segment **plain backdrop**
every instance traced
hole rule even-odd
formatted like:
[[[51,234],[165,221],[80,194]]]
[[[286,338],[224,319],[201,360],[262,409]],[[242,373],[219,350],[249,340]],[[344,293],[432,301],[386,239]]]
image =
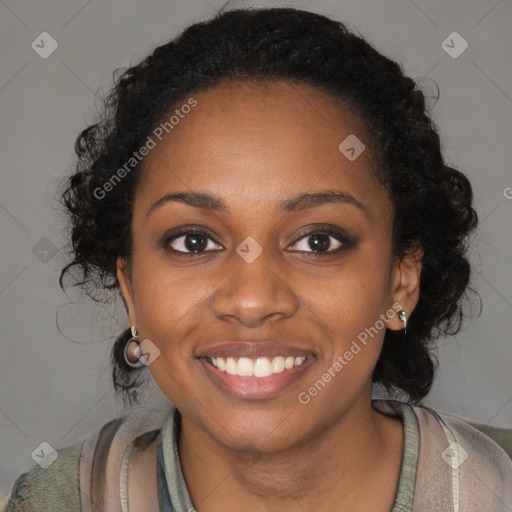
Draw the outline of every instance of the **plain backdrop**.
[[[64,294],[56,282],[61,268],[67,262],[63,224],[55,202],[57,182],[74,169],[73,143],[79,132],[95,120],[96,96],[111,87],[113,69],[133,65],[189,24],[210,17],[224,5],[224,0],[1,0],[0,5],[0,101],[1,121],[0,148],[1,160],[0,215],[1,237],[0,304],[1,369],[0,374],[0,503],[19,475],[35,465],[30,453],[44,440],[56,449],[74,443],[126,411],[111,382],[110,353],[112,337],[127,325],[122,307],[98,308],[74,291]],[[475,285],[483,301],[483,313],[454,338],[439,340],[440,371],[426,403],[495,426],[512,427],[512,290],[512,275],[510,271],[512,202],[511,140],[512,126],[512,3],[508,0],[328,0],[287,3],[335,17],[359,32],[387,56],[400,62],[409,76],[414,77],[430,99],[436,92],[433,80],[440,86],[440,97],[431,112],[443,139],[443,152],[448,163],[467,173],[472,183],[481,223],[471,251]],[[149,384],[144,404],[168,404],[159,389]],[[230,6],[286,5],[282,2],[230,2]],[[41,55],[57,44],[57,49],[45,59]]]

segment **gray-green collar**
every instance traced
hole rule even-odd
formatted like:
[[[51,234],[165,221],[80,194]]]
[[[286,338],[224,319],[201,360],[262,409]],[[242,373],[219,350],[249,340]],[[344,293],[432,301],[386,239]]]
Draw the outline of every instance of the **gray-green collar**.
[[[182,471],[179,457],[178,444],[181,422],[181,415],[174,405],[164,423],[158,438],[157,459],[157,471],[159,508],[161,512],[191,512],[195,510],[192,503]],[[419,449],[419,430],[418,421],[412,407],[408,403],[392,400],[374,399],[371,404],[375,409],[388,415],[397,415],[402,418],[404,426],[404,449],[398,487],[394,503],[391,512],[408,512],[412,509]]]

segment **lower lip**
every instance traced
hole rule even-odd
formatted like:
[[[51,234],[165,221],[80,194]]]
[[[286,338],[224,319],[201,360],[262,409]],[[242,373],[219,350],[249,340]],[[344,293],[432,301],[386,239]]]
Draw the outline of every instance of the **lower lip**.
[[[299,366],[295,366],[290,369],[286,369],[282,372],[273,374],[267,377],[254,377],[231,375],[224,371],[220,371],[204,358],[197,359],[211,380],[225,391],[234,396],[240,398],[253,400],[271,398],[298,381],[314,360],[314,356],[308,356],[306,360]]]

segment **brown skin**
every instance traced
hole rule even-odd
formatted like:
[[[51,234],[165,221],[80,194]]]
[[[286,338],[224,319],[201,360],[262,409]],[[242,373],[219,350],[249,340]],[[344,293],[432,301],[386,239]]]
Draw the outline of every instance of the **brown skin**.
[[[403,423],[371,408],[371,374],[381,352],[384,328],[305,406],[298,401],[299,392],[307,391],[347,351],[357,336],[397,303],[410,315],[418,301],[420,266],[412,256],[399,261],[391,251],[392,207],[387,193],[374,176],[376,165],[369,146],[355,161],[349,161],[337,147],[351,132],[364,142],[365,135],[359,118],[330,96],[306,85],[275,82],[264,84],[225,84],[194,95],[199,104],[146,157],[144,172],[136,193],[132,225],[134,244],[132,261],[118,260],[118,275],[130,319],[144,339],[150,339],[162,353],[148,368],[159,387],[181,412],[182,422],[179,449],[183,471],[195,507],[199,512],[256,511],[390,510],[396,493],[402,456]],[[248,401],[225,393],[208,378],[195,356],[202,350],[221,341],[242,339],[273,339],[309,350],[317,358],[300,379],[275,397]],[[345,190],[365,206],[366,212],[349,203],[327,203],[301,211],[279,212],[276,204],[297,194],[328,189]],[[343,229],[356,242],[340,251],[316,256],[305,233],[322,227],[320,223]],[[175,192],[207,192],[222,197],[230,212],[208,211],[179,202],[168,202],[148,214],[150,207],[166,193]],[[171,249],[187,251],[185,235],[162,248],[163,236],[186,223],[209,230],[212,236],[204,253],[178,257]],[[250,235],[263,247],[263,253],[250,265],[235,252],[238,245]],[[403,328],[396,314],[386,323],[389,330]],[[341,244],[330,238],[329,252]]]

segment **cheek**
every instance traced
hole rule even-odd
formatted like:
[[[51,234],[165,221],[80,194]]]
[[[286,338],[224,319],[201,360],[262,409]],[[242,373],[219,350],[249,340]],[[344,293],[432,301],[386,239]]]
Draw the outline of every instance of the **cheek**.
[[[304,301],[333,333],[337,333],[339,339],[345,339],[357,336],[362,330],[375,324],[381,314],[389,307],[390,289],[389,271],[387,265],[374,264],[370,265],[364,258],[354,258],[350,265],[343,266],[332,272],[328,278],[320,280],[314,278],[309,280],[308,286],[304,286],[297,292]]]
[[[141,335],[152,340],[162,352],[175,352],[181,347],[181,341],[192,327],[191,322],[198,318],[198,312],[204,304],[206,291],[208,286],[201,277],[190,279],[190,271],[186,275],[177,268],[172,269],[149,252],[141,250],[138,254],[134,254],[133,276],[135,299],[135,307],[138,324],[138,329]]]
[[[161,261],[157,263],[149,257],[145,260],[143,253],[138,260],[134,257],[133,275],[135,296],[135,307],[139,331],[141,339],[149,339],[158,347],[159,355],[148,368],[155,382],[168,398],[182,410],[187,410],[190,399],[190,390],[194,388],[194,380],[190,372],[191,348],[187,341],[194,333],[204,313],[199,313],[205,299],[205,285],[201,283],[201,279],[184,279],[179,270],[170,271]]]
[[[323,357],[325,361],[320,361],[320,377],[332,383],[332,389],[337,389],[344,394],[348,389],[355,391],[366,386],[380,354],[387,325],[380,315],[395,314],[394,310],[390,312],[391,286],[389,276],[390,261],[377,258],[377,252],[362,252],[355,258],[349,264],[341,266],[319,285],[318,279],[311,279],[308,287],[303,289],[301,293],[308,310],[313,311],[325,334],[325,338]]]

